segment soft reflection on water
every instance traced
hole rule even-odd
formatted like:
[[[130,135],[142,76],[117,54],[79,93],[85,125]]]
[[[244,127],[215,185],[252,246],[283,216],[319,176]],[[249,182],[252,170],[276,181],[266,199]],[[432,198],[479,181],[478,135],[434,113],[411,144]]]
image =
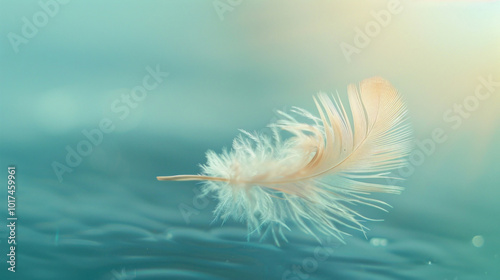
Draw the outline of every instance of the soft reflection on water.
[[[128,167],[127,172],[80,169],[67,177],[63,185],[43,173],[37,178],[28,178],[22,175],[34,165],[27,158],[18,164],[20,202],[19,207],[20,224],[19,231],[19,263],[17,275],[23,279],[493,279],[499,261],[497,237],[480,226],[478,235],[468,236],[462,232],[476,225],[469,209],[439,203],[431,198],[428,202],[440,210],[439,215],[430,215],[410,202],[422,198],[409,196],[408,191],[400,196],[391,197],[392,203],[397,205],[387,214],[371,211],[371,216],[386,218],[384,222],[372,222],[366,239],[360,232],[346,238],[346,245],[329,237],[322,246],[312,238],[297,231],[287,234],[290,242],[278,248],[270,240],[260,243],[255,240],[246,242],[246,226],[232,221],[221,227],[219,223],[210,225],[214,201],[194,208],[193,201],[197,186],[188,182],[169,183],[157,182],[153,176],[167,172],[160,166],[161,156],[155,163],[147,160],[156,156],[145,150],[141,160],[133,160],[133,155],[124,151],[120,164]],[[190,216],[188,225],[178,207],[182,204],[199,210]],[[189,146],[180,145],[179,150],[190,150]],[[454,221],[445,217],[463,217],[463,219]],[[418,186],[408,185],[407,190]]]

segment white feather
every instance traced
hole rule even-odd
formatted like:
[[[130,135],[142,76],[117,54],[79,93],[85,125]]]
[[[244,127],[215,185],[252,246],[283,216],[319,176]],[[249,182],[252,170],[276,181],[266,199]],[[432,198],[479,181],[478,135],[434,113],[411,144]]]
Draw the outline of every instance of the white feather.
[[[247,223],[249,235],[255,233],[264,235],[270,232],[279,246],[279,236],[286,240],[282,228],[289,229],[288,222],[294,223],[305,232],[319,239],[318,233],[335,236],[341,240],[345,233],[338,225],[363,231],[367,228],[360,223],[369,219],[350,208],[354,204],[361,204],[383,209],[384,202],[366,197],[373,192],[400,193],[400,187],[372,182],[389,177],[389,171],[406,165],[404,158],[410,151],[410,130],[406,118],[406,108],[400,96],[390,83],[378,77],[361,81],[358,91],[355,85],[349,85],[348,92],[352,121],[339,98],[320,93],[314,98],[319,114],[319,118],[302,109],[294,107],[291,113],[310,121],[301,123],[287,113],[279,112],[281,119],[271,125],[272,136],[243,131],[234,141],[232,149],[221,154],[208,151],[206,164],[201,175],[183,175],[158,177],[159,180],[201,180],[206,182],[202,185],[203,195],[213,194],[219,201],[215,211],[216,218],[226,219],[231,218]],[[292,136],[282,140],[281,131],[288,131]]]

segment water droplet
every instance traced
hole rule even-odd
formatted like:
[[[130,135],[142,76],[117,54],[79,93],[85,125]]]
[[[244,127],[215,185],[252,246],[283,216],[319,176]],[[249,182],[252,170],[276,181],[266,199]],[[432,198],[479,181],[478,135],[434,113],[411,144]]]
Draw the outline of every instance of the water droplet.
[[[472,242],[473,246],[477,247],[478,248],[483,246],[484,244],[484,237],[480,235],[477,235],[472,238]]]
[[[384,247],[387,246],[388,242],[387,239],[383,238],[371,238],[370,240],[370,244],[373,246],[380,246]]]
[[[173,235],[171,232],[168,232],[165,237],[168,241],[169,240],[172,239]]]

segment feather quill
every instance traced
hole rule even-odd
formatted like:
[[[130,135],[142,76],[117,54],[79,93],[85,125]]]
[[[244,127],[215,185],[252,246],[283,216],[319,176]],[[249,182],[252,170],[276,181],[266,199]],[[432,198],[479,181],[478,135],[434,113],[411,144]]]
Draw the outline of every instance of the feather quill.
[[[221,155],[211,151],[207,151],[207,163],[202,166],[202,175],[158,176],[157,180],[192,181],[203,181],[202,195],[213,194],[219,202],[214,211],[215,216],[225,221],[230,217],[247,224],[249,235],[256,233],[264,236],[270,233],[278,246],[281,238],[287,241],[282,229],[290,230],[289,223],[294,223],[305,232],[315,237],[320,242],[318,233],[335,236],[342,241],[345,234],[344,228],[351,228],[365,232],[366,228],[361,222],[369,219],[352,209],[352,205],[361,204],[385,210],[386,202],[367,197],[372,193],[377,192],[399,194],[402,190],[398,186],[376,183],[383,179],[390,178],[389,171],[406,165],[405,157],[411,150],[411,133],[407,119],[407,109],[400,95],[389,82],[379,77],[374,77],[360,82],[359,89],[354,85],[349,85],[348,90],[351,118],[339,98],[321,93],[313,97],[319,114],[319,118],[301,108],[294,107],[291,113],[309,121],[300,123],[292,114],[278,111],[281,118],[270,126],[273,135],[268,135],[243,131],[234,141],[231,151],[224,150]],[[293,136],[283,139],[281,135],[284,130]]]

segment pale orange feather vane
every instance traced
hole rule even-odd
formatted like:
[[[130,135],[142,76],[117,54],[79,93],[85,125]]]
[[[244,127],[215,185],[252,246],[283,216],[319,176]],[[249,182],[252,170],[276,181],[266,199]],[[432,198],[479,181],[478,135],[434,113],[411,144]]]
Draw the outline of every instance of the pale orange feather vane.
[[[247,221],[249,234],[271,233],[275,241],[279,245],[278,235],[286,240],[282,229],[290,229],[286,223],[291,222],[320,241],[317,233],[332,235],[342,240],[345,233],[338,225],[363,231],[367,229],[361,222],[368,219],[349,207],[356,203],[375,207],[384,210],[381,206],[389,206],[382,201],[366,197],[373,192],[400,193],[401,187],[372,182],[392,178],[389,171],[406,165],[405,158],[411,150],[411,133],[407,119],[407,109],[399,94],[389,82],[379,77],[374,77],[361,82],[358,89],[354,84],[348,87],[351,121],[340,99],[320,93],[314,99],[320,117],[315,116],[303,109],[294,107],[292,113],[310,122],[299,122],[290,114],[279,111],[281,119],[269,125],[272,130],[272,136],[244,131],[234,140],[232,150],[217,154],[212,151],[207,151],[207,163],[202,166],[203,171],[201,175],[158,176],[157,180],[184,181],[204,181],[202,195],[214,194],[219,202],[214,212],[217,218],[227,219],[231,217],[239,221]],[[292,136],[282,140],[280,131],[288,131]]]

